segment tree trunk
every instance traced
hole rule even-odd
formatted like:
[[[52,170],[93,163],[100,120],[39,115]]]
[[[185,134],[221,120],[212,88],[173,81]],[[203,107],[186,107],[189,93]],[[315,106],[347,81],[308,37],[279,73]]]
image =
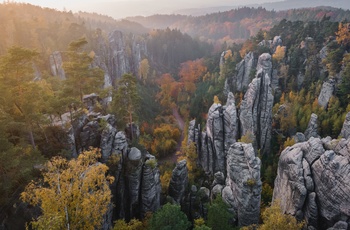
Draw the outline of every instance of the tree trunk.
[[[34,137],[32,129],[32,125],[30,123],[28,126],[28,130],[29,134],[30,142],[34,150],[36,147]]]
[[[133,113],[129,112],[129,120],[131,135],[131,142],[133,139],[133,129],[132,118],[132,114]]]

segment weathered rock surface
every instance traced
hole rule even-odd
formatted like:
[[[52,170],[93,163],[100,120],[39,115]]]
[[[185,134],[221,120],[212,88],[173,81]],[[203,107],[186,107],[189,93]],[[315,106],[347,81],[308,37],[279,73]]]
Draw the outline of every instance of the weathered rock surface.
[[[52,53],[49,58],[51,70],[51,72],[53,76],[57,76],[62,80],[66,79],[65,72],[63,68],[63,62],[61,52],[57,51],[56,51]]]
[[[139,198],[141,187],[140,189],[141,183],[142,173],[143,161],[142,156],[140,150],[134,147],[132,147],[129,152],[128,154],[128,158],[126,164],[126,172],[127,170],[126,177],[127,178],[126,182],[128,194],[128,205],[130,216],[131,217],[135,217],[140,216],[140,210],[139,208],[141,204],[139,203],[140,199],[140,196]]]
[[[86,95],[83,96],[83,102],[85,106],[88,110],[89,112],[93,112],[96,108],[97,104],[102,102],[102,101],[97,94],[93,93],[92,94]]]
[[[231,145],[236,142],[237,135],[238,131],[238,127],[237,110],[235,104],[235,100],[234,96],[232,92],[229,92],[227,100],[226,105],[223,109],[224,129],[224,148],[226,155]]]
[[[114,85],[117,79],[121,78],[123,74],[127,73],[131,73],[137,76],[142,56],[147,56],[147,51],[146,44],[142,40],[135,36],[128,38],[120,31],[117,30],[110,33],[106,42],[102,35],[97,36],[97,43],[98,49],[95,51],[96,55],[94,62],[95,65],[100,67],[104,71],[105,75],[105,82],[104,86],[107,87]]]
[[[324,108],[325,109],[327,108],[328,104],[328,103],[330,99],[333,95],[335,88],[335,81],[332,79],[329,80],[323,83],[320,94],[319,95],[318,100],[318,104]]]
[[[160,177],[160,173],[157,164],[154,168],[149,162],[151,160],[155,160],[154,157],[146,160],[145,164],[143,166],[142,180],[141,191],[142,204],[141,209],[141,216],[143,216],[148,212],[154,212],[158,209],[160,208],[160,198],[161,190]]]
[[[248,52],[250,53],[246,54],[242,61],[237,64],[236,67],[236,74],[233,76],[231,76],[226,80],[225,85],[224,93],[227,95],[229,92],[244,91],[246,90],[252,78],[253,78],[254,72],[256,68],[257,62],[257,58],[255,57],[253,52]]]
[[[312,113],[306,130],[305,131],[304,135],[305,135],[306,140],[310,139],[312,137],[319,137],[318,132],[318,116],[316,114]]]
[[[256,224],[259,222],[260,210],[260,205],[262,186],[261,188],[262,183],[260,179],[260,173],[261,161],[256,155],[252,145],[238,142],[236,142],[231,147],[228,153],[227,160],[227,175],[226,186],[223,193],[224,200],[235,210],[234,213],[237,213],[238,226],[247,226],[252,224]]]
[[[126,155],[127,151],[128,144],[126,138],[125,133],[121,131],[120,131],[116,133],[114,140],[114,149],[113,154],[117,154],[115,155],[122,154],[124,156]]]
[[[347,114],[345,120],[342,127],[340,135],[342,138],[349,139],[350,135],[350,112],[348,113]]]
[[[266,53],[259,57],[257,73],[257,77],[250,83],[247,91],[241,104],[240,111],[241,135],[252,135],[253,139],[254,146],[258,149],[260,149],[262,154],[268,154],[270,150],[271,132],[272,116],[273,98],[272,91],[270,83],[271,72],[272,70],[271,55]]]
[[[102,162],[107,162],[108,159],[111,155],[113,151],[113,149],[114,139],[117,132],[117,130],[115,127],[115,119],[113,115],[109,115],[101,117],[104,122],[106,122],[106,124],[102,131],[101,136],[100,146],[102,157]]]
[[[172,173],[172,176],[170,181],[168,190],[169,194],[169,196],[173,198],[176,203],[181,204],[184,198],[186,189],[188,185],[188,171],[186,165],[187,164],[186,160],[181,160],[183,161],[178,162],[175,168]]]
[[[308,141],[299,143],[285,149],[281,154],[278,165],[278,171],[272,200],[281,199],[281,207],[284,212],[295,216],[299,219],[305,219],[308,226],[318,229],[347,229],[350,222],[350,182],[350,165],[349,161],[350,157],[350,139],[333,140],[329,137],[321,139],[312,137]]]
[[[226,161],[225,157],[231,145],[236,141],[238,129],[237,111],[233,94],[230,92],[228,95],[228,99],[226,105],[224,106],[214,103],[210,108],[208,114],[208,118],[206,126],[206,131],[202,133],[199,132],[200,126],[196,129],[195,120],[192,120],[189,125],[188,134],[188,144],[193,141],[197,147],[198,159],[199,163],[205,171],[213,175],[214,173],[219,172],[225,173]]]

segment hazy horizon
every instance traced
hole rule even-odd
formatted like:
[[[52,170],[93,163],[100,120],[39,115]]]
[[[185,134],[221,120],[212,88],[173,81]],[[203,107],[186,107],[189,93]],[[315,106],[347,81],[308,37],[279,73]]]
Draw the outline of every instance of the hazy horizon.
[[[101,2],[97,0],[62,0],[58,1],[48,0],[19,0],[15,2],[29,3],[35,5],[52,8],[62,11],[71,11],[75,12],[82,11],[101,14],[110,16],[116,19],[120,19],[133,16],[148,16],[156,14],[180,14],[196,16],[220,11],[224,11],[243,6],[257,7],[261,6],[269,10],[282,10],[294,8],[324,6],[329,6],[346,9],[350,9],[350,2],[347,0],[336,0],[332,1],[326,0],[313,0],[309,1],[299,0],[216,0],[195,0],[191,1],[181,0],[174,1],[170,0],[105,0]]]
[[[198,0],[190,1],[180,0],[176,1],[166,0],[116,0],[103,1],[103,2],[95,0],[74,0],[76,1],[68,0],[52,1],[44,0],[21,0],[16,2],[28,3],[39,6],[53,8],[59,10],[71,10],[74,12],[83,11],[109,15],[117,19],[119,19],[131,16],[147,16],[155,14],[171,14],[184,9],[229,6],[240,6],[252,4],[261,4],[271,2],[278,2],[284,0],[219,0],[215,1],[211,0]]]

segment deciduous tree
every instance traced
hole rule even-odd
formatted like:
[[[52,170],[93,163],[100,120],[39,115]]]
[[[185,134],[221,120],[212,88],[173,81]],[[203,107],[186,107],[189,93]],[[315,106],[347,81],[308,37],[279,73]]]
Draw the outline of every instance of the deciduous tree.
[[[45,166],[45,170],[43,173],[43,181],[39,182],[32,182],[28,184],[25,190],[21,195],[22,200],[33,205],[40,205],[43,214],[35,220],[31,222],[32,227],[36,229],[96,229],[100,227],[103,220],[103,216],[107,211],[110,206],[111,194],[109,187],[114,178],[106,175],[108,168],[106,165],[96,162],[101,155],[99,150],[95,149],[91,149],[80,154],[77,159],[73,159],[69,161],[60,157],[53,157]]]

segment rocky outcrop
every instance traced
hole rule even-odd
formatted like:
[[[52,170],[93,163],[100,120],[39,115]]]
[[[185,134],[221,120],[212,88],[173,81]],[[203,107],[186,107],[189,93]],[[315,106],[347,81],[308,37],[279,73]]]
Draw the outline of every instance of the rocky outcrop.
[[[102,101],[98,95],[94,93],[91,94],[83,96],[83,102],[85,106],[88,110],[90,112],[94,112],[92,111],[97,110],[97,106],[100,105],[101,105]]]
[[[328,103],[330,99],[333,95],[335,88],[335,81],[332,79],[329,80],[323,83],[320,94],[319,95],[318,100],[318,104],[324,108],[325,109],[327,108],[328,104]]]
[[[255,147],[260,150],[262,154],[268,154],[270,150],[271,132],[272,117],[273,97],[270,82],[271,72],[272,70],[271,55],[266,53],[260,56],[258,61],[257,74],[256,78],[250,83],[247,91],[241,104],[240,111],[241,135],[251,135],[253,138],[253,142]]]
[[[178,204],[182,204],[188,184],[188,171],[186,165],[187,164],[186,160],[181,160],[183,161],[178,162],[174,170],[173,170],[171,179],[169,184],[168,193],[171,198]]]
[[[316,114],[312,113],[306,130],[305,131],[305,136],[306,140],[310,139],[312,137],[319,137],[318,132],[318,116]]]
[[[102,157],[101,161],[103,162],[107,162],[108,159],[113,152],[114,142],[117,131],[117,129],[115,127],[115,119],[113,115],[107,115],[103,117],[102,116],[103,121],[106,121],[102,131],[101,136],[100,146]]]
[[[197,147],[199,162],[202,166],[205,172],[212,174],[219,172],[225,173],[226,156],[230,146],[236,141],[238,128],[237,115],[237,111],[235,106],[235,102],[233,94],[230,91],[226,105],[217,104],[215,103],[210,107],[206,127],[206,131],[199,135],[200,126],[195,129],[195,120],[191,121],[189,127],[189,142],[194,142]]]
[[[257,156],[252,145],[238,142],[237,142],[231,146],[227,156],[227,174],[226,185],[222,193],[224,201],[229,204],[230,210],[234,212],[234,215],[237,219],[238,226],[246,226],[254,224],[258,224],[260,213],[260,204],[262,187],[262,183],[260,179],[260,175],[261,161]]]
[[[147,212],[154,212],[158,209],[160,208],[160,199],[161,189],[160,176],[160,172],[157,166],[155,158],[149,154],[148,158],[143,166],[142,180],[141,191],[142,204],[141,207],[141,214],[142,218]]]
[[[348,113],[347,114],[345,120],[342,127],[340,135],[342,138],[349,139],[350,137],[350,112]]]
[[[106,41],[101,34],[97,38],[97,50],[95,51],[96,55],[95,57],[94,64],[99,67],[104,71],[105,75],[105,81],[104,87],[114,86],[115,82],[122,77],[122,75],[127,73],[131,73],[137,76],[142,56],[147,56],[147,50],[145,42],[140,39],[136,36],[131,36],[127,37],[120,31],[117,30],[110,33]]]
[[[318,229],[346,229],[350,221],[350,198],[348,194],[350,193],[350,187],[349,183],[350,179],[350,139],[333,140],[329,137],[321,139],[312,137],[305,142],[301,142],[285,149],[281,154],[278,165],[278,169],[273,196],[273,200],[277,199],[281,200],[281,208],[285,213],[293,215],[300,220],[305,219],[308,226]]]
[[[161,190],[159,169],[155,157],[146,152],[142,152],[138,149],[133,147],[129,148],[125,132],[117,130],[115,117],[109,114],[104,116],[98,113],[92,111],[86,115],[84,114],[73,122],[72,127],[69,133],[70,137],[71,148],[75,150],[74,158],[82,151],[91,147],[97,147],[101,149],[102,155],[101,161],[109,164],[110,170],[114,175],[115,181],[111,186],[113,197],[114,208],[106,214],[105,218],[109,223],[112,216],[115,218],[129,220],[133,218],[140,218],[150,211],[155,212],[160,206],[160,198]],[[93,106],[93,103],[86,103],[86,106]]]
[[[249,52],[249,53],[245,55],[244,59],[236,65],[236,74],[227,80],[227,84],[228,84],[227,88],[227,93],[231,91],[235,92],[238,91],[245,91],[254,75],[254,71],[256,68],[257,62],[257,58],[255,57],[253,52]]]
[[[128,153],[128,157],[126,163],[126,181],[128,196],[128,201],[127,203],[131,219],[133,217],[139,217],[140,215],[140,209],[141,205],[139,202],[141,199],[140,200],[141,183],[143,163],[144,163],[142,157],[141,152],[138,148],[132,147]]]
[[[63,62],[61,52],[57,51],[55,51],[50,55],[49,59],[51,70],[51,72],[53,76],[57,76],[62,80],[66,79],[65,72],[63,68]]]

